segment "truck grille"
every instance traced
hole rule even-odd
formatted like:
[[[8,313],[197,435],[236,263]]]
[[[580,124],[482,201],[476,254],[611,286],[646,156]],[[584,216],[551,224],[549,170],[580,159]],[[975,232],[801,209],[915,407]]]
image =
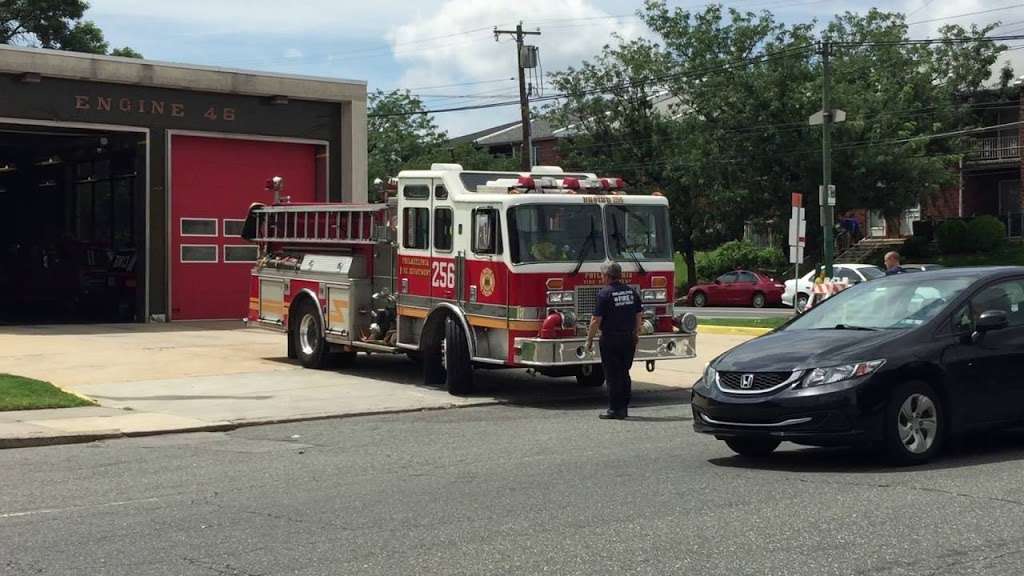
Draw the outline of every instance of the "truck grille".
[[[577,286],[575,289],[575,308],[577,316],[581,321],[589,322],[589,321],[596,306],[598,293],[606,286],[599,285],[597,286]],[[640,294],[639,285],[630,285],[634,289]]]
[[[725,391],[752,392],[763,391],[775,388],[790,379],[793,374],[792,372],[756,372],[752,373],[734,372],[718,372],[718,385]],[[749,381],[748,385],[744,385],[745,376]]]

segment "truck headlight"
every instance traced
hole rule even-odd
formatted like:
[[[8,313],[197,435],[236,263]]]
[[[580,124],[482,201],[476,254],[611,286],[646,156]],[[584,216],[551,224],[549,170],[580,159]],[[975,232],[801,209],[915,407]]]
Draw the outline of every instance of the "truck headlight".
[[[641,295],[644,302],[664,302],[667,298],[667,293],[666,289],[661,288],[659,289],[644,289]]]
[[[861,377],[867,376],[872,374],[885,364],[885,359],[871,361],[852,364],[828,367],[818,368],[809,371],[803,382],[804,387],[811,387],[825,385]]]
[[[547,294],[547,303],[550,305],[570,305],[574,303],[574,292],[570,291],[549,291]]]

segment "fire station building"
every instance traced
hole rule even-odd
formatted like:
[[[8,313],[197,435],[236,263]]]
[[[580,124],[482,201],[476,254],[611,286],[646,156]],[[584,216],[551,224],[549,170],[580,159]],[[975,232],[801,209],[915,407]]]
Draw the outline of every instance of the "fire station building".
[[[115,322],[244,318],[248,308],[248,276],[256,256],[255,247],[238,237],[250,203],[270,201],[264,182],[274,176],[284,177],[286,195],[294,202],[331,201],[364,202],[366,198],[366,82],[239,71],[0,45],[0,323]]]

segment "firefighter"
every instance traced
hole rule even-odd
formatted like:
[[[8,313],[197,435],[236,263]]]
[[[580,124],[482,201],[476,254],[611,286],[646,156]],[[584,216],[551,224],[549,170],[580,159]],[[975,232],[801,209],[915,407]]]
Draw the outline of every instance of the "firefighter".
[[[600,331],[599,349],[609,396],[609,409],[598,417],[604,419],[626,419],[631,393],[631,378],[629,373],[638,341],[642,318],[642,309],[640,296],[634,289],[622,283],[622,267],[614,261],[604,267],[603,274],[607,286],[599,292],[595,309],[589,326],[586,343],[587,350],[592,352],[594,336]]]

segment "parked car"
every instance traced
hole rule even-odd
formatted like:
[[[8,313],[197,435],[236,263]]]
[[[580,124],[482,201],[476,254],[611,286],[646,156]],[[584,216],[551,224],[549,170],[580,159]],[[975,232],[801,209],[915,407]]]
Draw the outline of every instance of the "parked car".
[[[932,271],[946,268],[944,266],[935,264],[904,264],[900,266],[907,271]]]
[[[950,439],[967,431],[1024,422],[1024,388],[1019,377],[1024,364],[1024,267],[996,267],[988,268],[958,268],[893,276],[856,285],[830,298],[771,333],[738,346],[713,360],[691,392],[695,431],[722,439],[739,455],[757,457],[769,455],[783,440],[814,446],[861,445],[877,447],[898,463],[921,463],[934,457]]]
[[[780,304],[782,300],[783,284],[764,274],[745,270],[738,270],[723,274],[711,283],[697,284],[689,289],[686,300],[688,304],[696,307],[713,306],[752,306],[756,308]]]
[[[785,287],[782,297],[782,303],[792,308],[794,295],[797,299],[797,308],[803,311],[813,292],[814,279],[818,270],[811,270],[802,276],[798,282],[792,279],[785,282]],[[832,277],[847,281],[852,285],[886,276],[879,266],[864,264],[834,264]]]

